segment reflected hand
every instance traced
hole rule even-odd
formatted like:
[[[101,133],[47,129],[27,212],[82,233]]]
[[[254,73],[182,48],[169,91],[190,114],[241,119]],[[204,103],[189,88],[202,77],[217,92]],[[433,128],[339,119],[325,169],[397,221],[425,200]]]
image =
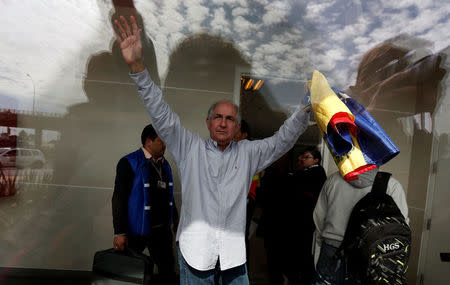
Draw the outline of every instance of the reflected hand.
[[[115,238],[114,239],[113,244],[115,250],[119,250],[122,251],[126,249],[124,248],[128,245],[127,236],[125,235],[117,235],[113,237]]]
[[[301,100],[300,107],[303,111],[308,113],[312,111],[311,98],[310,85],[306,85],[308,86],[305,86],[305,94]],[[307,84],[310,84],[310,82],[307,82]]]
[[[304,112],[309,113],[312,111],[312,107],[313,106],[309,105],[302,108],[302,109]]]
[[[114,29],[115,36],[120,46],[124,60],[129,66],[133,74],[143,71],[145,67],[143,63],[143,52],[141,36],[142,29],[138,28],[135,18],[132,16],[130,16],[131,30],[128,23],[124,17],[120,15],[120,22],[117,20],[114,21],[115,26],[116,26],[119,33]]]

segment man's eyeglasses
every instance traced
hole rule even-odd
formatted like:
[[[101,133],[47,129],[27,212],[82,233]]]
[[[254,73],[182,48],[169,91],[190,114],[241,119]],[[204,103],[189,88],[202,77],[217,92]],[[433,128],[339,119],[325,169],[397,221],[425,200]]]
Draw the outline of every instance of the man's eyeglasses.
[[[304,160],[312,158],[315,158],[312,156],[307,155],[303,155],[299,157],[299,158]]]

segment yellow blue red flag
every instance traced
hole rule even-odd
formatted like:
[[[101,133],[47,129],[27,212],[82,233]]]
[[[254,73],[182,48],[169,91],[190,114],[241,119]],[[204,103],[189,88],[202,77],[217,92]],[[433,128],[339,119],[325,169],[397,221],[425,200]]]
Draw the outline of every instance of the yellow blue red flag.
[[[324,75],[318,71],[314,71],[312,79],[309,85],[309,90],[311,98],[311,104],[317,124],[339,170],[346,181],[349,181],[358,179],[358,175],[376,167],[380,166],[396,156],[399,152],[398,148],[365,108],[353,99],[336,89],[333,90],[329,85]]]

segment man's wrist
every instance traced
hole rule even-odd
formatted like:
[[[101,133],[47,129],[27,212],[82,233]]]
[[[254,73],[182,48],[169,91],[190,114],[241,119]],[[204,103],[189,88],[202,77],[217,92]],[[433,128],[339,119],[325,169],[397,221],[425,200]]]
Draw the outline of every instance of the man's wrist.
[[[129,64],[129,67],[132,74],[139,73],[145,70],[146,68],[143,62],[142,61],[138,61],[140,62],[137,62]]]

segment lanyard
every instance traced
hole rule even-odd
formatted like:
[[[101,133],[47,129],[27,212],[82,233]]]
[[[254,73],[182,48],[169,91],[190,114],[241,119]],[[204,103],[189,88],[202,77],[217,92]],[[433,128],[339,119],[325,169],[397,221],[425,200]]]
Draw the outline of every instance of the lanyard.
[[[161,167],[157,167],[153,160],[151,158],[150,161],[151,159],[151,164],[157,172],[159,176],[159,178],[162,182],[163,179],[162,174],[162,165]]]

